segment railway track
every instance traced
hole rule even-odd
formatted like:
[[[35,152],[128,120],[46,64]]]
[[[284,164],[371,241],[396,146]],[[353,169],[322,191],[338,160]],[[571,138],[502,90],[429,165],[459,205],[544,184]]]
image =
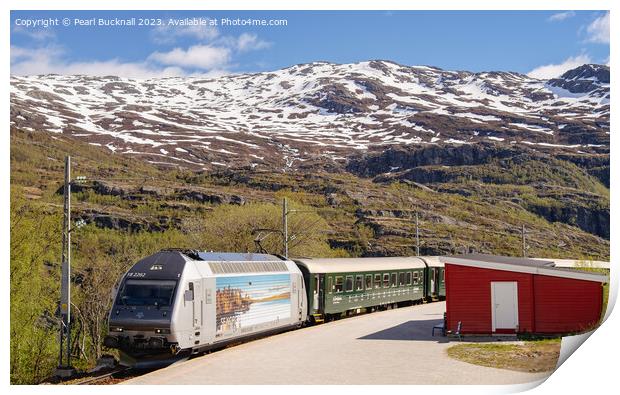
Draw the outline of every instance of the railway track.
[[[127,367],[122,367],[106,373],[97,376],[85,378],[76,382],[70,384],[81,385],[101,384],[105,381],[117,380],[122,381],[122,379],[133,377],[132,372],[136,373],[133,368]]]

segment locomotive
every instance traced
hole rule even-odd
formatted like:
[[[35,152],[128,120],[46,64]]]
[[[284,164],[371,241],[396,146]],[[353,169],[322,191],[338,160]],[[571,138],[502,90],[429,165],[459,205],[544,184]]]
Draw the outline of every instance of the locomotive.
[[[443,266],[436,257],[352,258],[334,258],[289,260],[275,255],[250,253],[205,252],[169,249],[160,251],[137,262],[123,276],[118,285],[108,320],[109,330],[104,342],[105,347],[119,349],[122,365],[145,367],[167,364],[203,352],[223,347],[229,344],[339,318],[344,316],[445,298],[445,291]]]

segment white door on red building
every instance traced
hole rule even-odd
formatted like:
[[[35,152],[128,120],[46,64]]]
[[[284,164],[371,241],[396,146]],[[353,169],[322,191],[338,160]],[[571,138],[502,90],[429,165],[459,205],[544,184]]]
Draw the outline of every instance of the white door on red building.
[[[492,330],[501,329],[518,329],[518,291],[517,282],[491,282],[492,326]]]

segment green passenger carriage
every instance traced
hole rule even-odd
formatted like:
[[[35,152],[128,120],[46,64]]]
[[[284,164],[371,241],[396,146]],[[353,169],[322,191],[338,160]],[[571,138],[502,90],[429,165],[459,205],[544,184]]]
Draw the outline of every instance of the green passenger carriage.
[[[426,296],[425,279],[427,266],[423,260],[417,257],[389,257],[385,258],[347,258],[299,259],[295,260],[304,275],[309,307],[309,315],[314,322],[320,322],[345,315],[390,308],[402,305],[422,302]]]

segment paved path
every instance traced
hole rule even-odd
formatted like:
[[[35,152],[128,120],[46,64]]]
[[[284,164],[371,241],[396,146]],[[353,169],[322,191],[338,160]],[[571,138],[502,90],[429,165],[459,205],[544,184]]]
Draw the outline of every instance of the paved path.
[[[455,360],[447,356],[446,349],[452,344],[443,337],[430,337],[432,327],[441,322],[446,302],[441,302],[374,313],[289,332],[233,347],[168,367],[125,382],[123,384],[507,384],[532,382],[544,378],[549,374],[532,374],[478,366]]]

